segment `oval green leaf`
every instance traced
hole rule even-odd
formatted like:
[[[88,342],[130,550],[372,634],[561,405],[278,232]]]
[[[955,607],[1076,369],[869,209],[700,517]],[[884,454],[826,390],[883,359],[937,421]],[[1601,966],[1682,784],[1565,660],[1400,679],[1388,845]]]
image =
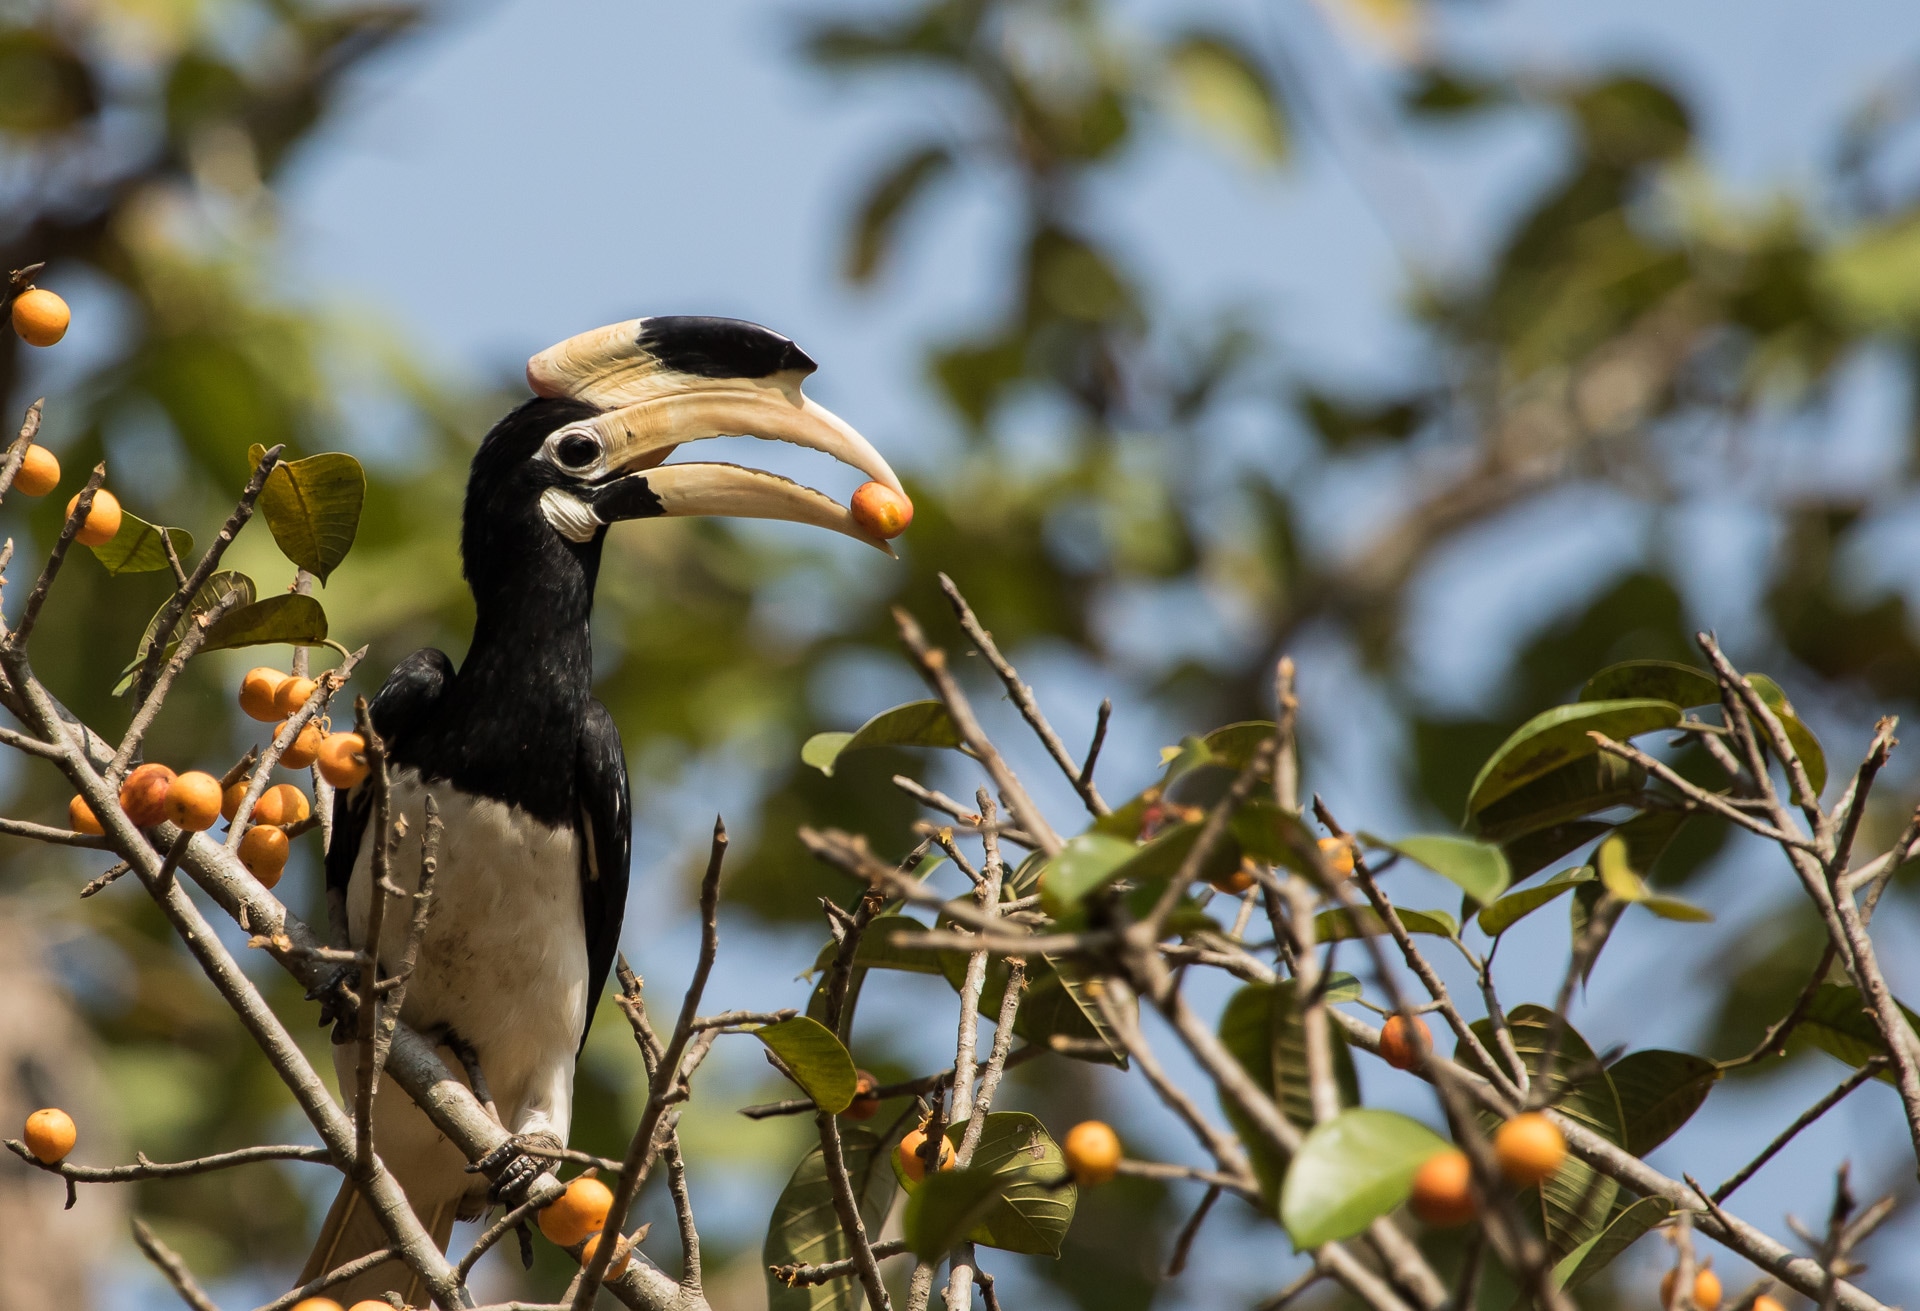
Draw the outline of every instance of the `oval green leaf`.
[[[1510,893],[1480,911],[1476,922],[1483,933],[1497,937],[1525,916],[1558,898],[1582,883],[1594,881],[1595,875],[1588,866],[1560,871],[1542,884]]]
[[[358,460],[343,453],[326,453],[293,462],[281,461],[271,470],[259,500],[260,509],[279,548],[289,560],[325,583],[349,552],[356,536],[366,490],[366,477]]]
[[[1807,773],[1809,782],[1816,796],[1823,792],[1829,774],[1823,748],[1815,736],[1799,717],[1780,686],[1765,674],[1747,675],[1747,681],[1780,720],[1790,745],[1799,757]]]
[[[281,593],[228,613],[213,626],[201,648],[202,652],[266,644],[313,645],[324,641],[328,634],[327,620],[321,604],[311,596]]]
[[[177,558],[184,564],[191,555],[195,539],[185,529],[164,528],[148,523],[129,512],[123,511],[120,528],[114,537],[102,545],[90,548],[110,575],[169,570],[170,564],[162,539],[163,533],[172,541]]]
[[[856,1279],[833,1280],[811,1286],[789,1287],[772,1277],[771,1267],[802,1264],[823,1264],[848,1258],[852,1254],[837,1215],[820,1147],[816,1146],[801,1159],[774,1207],[763,1248],[763,1264],[767,1269],[768,1311],[855,1311],[864,1306],[864,1295]],[[872,1131],[844,1124],[839,1127],[843,1159],[866,1230],[871,1236],[880,1232],[898,1186],[885,1161],[891,1154]]]
[[[824,775],[832,777],[835,762],[839,755],[853,739],[854,734],[842,731],[829,731],[813,735],[802,745],[801,758],[804,763],[820,771]]]
[[[1233,42],[1211,33],[1192,33],[1181,38],[1168,53],[1167,65],[1177,105],[1198,125],[1256,164],[1279,163],[1287,151],[1286,124],[1282,108],[1258,63]]]
[[[960,1242],[965,1241],[995,1202],[998,1185],[991,1171],[980,1166],[936,1172],[910,1190],[903,1217],[903,1236],[911,1252],[923,1260],[938,1261]]]
[[[987,1171],[995,1183],[990,1202],[967,1235],[976,1243],[1016,1253],[1057,1256],[1077,1206],[1077,1188],[1069,1181],[1063,1153],[1037,1117],[1024,1112],[992,1112],[986,1117],[970,1169]],[[957,1144],[965,1132],[962,1125],[950,1126],[949,1137]]]
[[[1590,1280],[1643,1236],[1664,1221],[1671,1212],[1673,1203],[1663,1197],[1643,1197],[1621,1210],[1603,1230],[1572,1250],[1553,1268],[1552,1278],[1556,1286],[1568,1291],[1575,1290]]]
[[[1646,782],[1645,771],[1637,764],[1598,752],[1556,768],[1520,787],[1473,815],[1473,826],[1482,840],[1508,844],[1546,830],[1558,830],[1585,816],[1614,807],[1638,803]],[[1545,856],[1540,865],[1556,857]]]
[[[1088,832],[1069,839],[1061,851],[1048,862],[1038,881],[1043,908],[1056,919],[1069,914],[1089,894],[1111,882],[1122,868],[1143,851],[1135,843],[1101,833]]]
[[[1665,660],[1634,660],[1609,666],[1589,679],[1579,694],[1579,700],[1585,702],[1625,699],[1656,699],[1687,707],[1720,704],[1720,688],[1713,676],[1693,666]]]
[[[1720,1067],[1714,1062],[1689,1053],[1650,1048],[1628,1054],[1610,1066],[1608,1071],[1621,1102],[1627,1151],[1642,1158],[1663,1143],[1695,1113],[1721,1077]]]
[[[852,1058],[838,1038],[820,1022],[806,1016],[795,1017],[754,1030],[755,1035],[782,1063],[801,1088],[819,1108],[837,1114],[850,1106],[856,1088],[857,1074]]]
[[[1321,912],[1314,920],[1318,940],[1323,943],[1351,940],[1363,936],[1373,936],[1387,932],[1385,924],[1370,907],[1359,907],[1359,925],[1356,929],[1354,914],[1349,908],[1342,907]],[[1409,933],[1453,937],[1458,933],[1458,924],[1449,913],[1439,910],[1420,910],[1395,907],[1398,917]]]
[[[1598,749],[1588,733],[1599,732],[1618,741],[1679,724],[1681,707],[1667,701],[1651,699],[1620,699],[1560,705],[1535,716],[1514,732],[1483,766],[1470,791],[1468,815],[1474,815],[1527,783],[1584,756],[1596,754]]]
[[[1425,1161],[1449,1147],[1449,1143],[1424,1124],[1394,1112],[1354,1107],[1315,1127],[1305,1138],[1288,1171],[1281,1195],[1281,1219],[1298,1250],[1308,1250],[1364,1232],[1368,1225],[1405,1202],[1415,1173]]]
[[[1448,879],[1475,901],[1484,905],[1493,902],[1509,885],[1510,875],[1505,855],[1499,847],[1486,843],[1444,835],[1420,835],[1389,842],[1362,833],[1361,838],[1370,845],[1394,852]]]
[[[955,748],[961,746],[961,738],[943,704],[935,699],[907,703],[884,711],[870,719],[852,734],[830,733],[815,734],[802,748],[802,760],[830,777],[839,756],[847,751],[884,746],[917,746]]]

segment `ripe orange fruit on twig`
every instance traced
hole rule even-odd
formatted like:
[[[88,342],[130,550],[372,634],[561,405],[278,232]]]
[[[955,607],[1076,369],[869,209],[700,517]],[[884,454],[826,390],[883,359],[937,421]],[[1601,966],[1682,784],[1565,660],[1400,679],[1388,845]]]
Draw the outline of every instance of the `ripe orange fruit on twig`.
[[[198,771],[190,771],[176,777],[167,790],[164,801],[166,818],[183,830],[197,833],[209,829],[220,818],[222,791],[219,781],[209,774]]]
[[[924,1124],[905,1135],[895,1150],[895,1157],[902,1174],[911,1181],[917,1183],[924,1179],[927,1171],[927,1164],[920,1152],[928,1140]],[[939,1147],[939,1169],[944,1171],[954,1168],[956,1156],[952,1143],[943,1137]]]
[[[317,762],[321,775],[328,783],[337,788],[351,788],[364,779],[369,771],[369,766],[364,757],[366,746],[364,738],[358,733],[335,733],[325,737],[320,746]]]
[[[259,825],[288,826],[304,821],[310,815],[310,805],[304,793],[294,784],[279,784],[266,790],[256,802],[252,815],[252,822]]]
[[[1354,872],[1354,849],[1351,839],[1328,836],[1319,839],[1317,844],[1328,870],[1337,879],[1345,879]]]
[[[1721,1282],[1711,1269],[1703,1267],[1697,1270],[1694,1279],[1692,1301],[1697,1311],[1717,1311],[1722,1299],[1723,1293]],[[1678,1273],[1677,1269],[1670,1269],[1663,1278],[1660,1287],[1660,1300],[1662,1308],[1671,1308],[1674,1303],[1674,1293]],[[1758,1311],[1758,1302],[1754,1310]]]
[[[61,340],[70,324],[71,312],[63,298],[49,290],[33,287],[23,292],[14,300],[11,312],[12,326],[21,339],[36,347],[49,347]]]
[[[176,776],[166,765],[150,763],[136,767],[125,779],[119,793],[120,806],[137,828],[146,828],[159,823],[166,818],[166,796]]]
[[[281,754],[279,762],[284,767],[295,770],[308,768],[317,759],[323,735],[317,723],[309,721]]]
[[[323,1297],[313,1297],[301,1301],[295,1304],[291,1311],[343,1311],[339,1303],[331,1298]],[[382,1301],[379,1305],[391,1311],[391,1307]]]
[[[878,1111],[881,1101],[873,1094],[879,1085],[874,1075],[865,1070],[856,1070],[856,1089],[853,1099],[842,1115],[851,1120],[864,1121],[872,1118]]]
[[[564,1194],[539,1213],[538,1225],[543,1235],[559,1246],[570,1247],[603,1230],[614,1200],[612,1190],[596,1178],[582,1176],[570,1181]]]
[[[117,534],[123,521],[123,511],[116,497],[102,487],[95,491],[88,515],[75,534],[75,540],[90,547],[98,547],[111,541]],[[76,494],[67,504],[67,516],[71,517],[79,501],[80,494]]]
[[[624,1237],[619,1239],[604,1273],[604,1280],[616,1279],[625,1272],[631,1261],[631,1248]],[[586,1239],[581,1251],[580,1260],[581,1265],[584,1269],[593,1259],[598,1247],[600,1233],[595,1233]]]
[[[1413,1036],[1406,1019],[1398,1014],[1388,1017],[1383,1025],[1380,1044],[1380,1055],[1390,1065],[1399,1070],[1413,1070],[1417,1057]],[[1415,1016],[1412,1024],[1417,1025],[1428,1050],[1432,1049],[1432,1033],[1424,1021]]]
[[[249,784],[248,778],[243,776],[223,790],[221,808],[222,817],[230,822],[234,819]]]
[[[1438,1227],[1455,1227],[1469,1222],[1477,1215],[1478,1205],[1473,1195],[1470,1164],[1464,1153],[1456,1148],[1449,1148],[1428,1159],[1415,1174],[1409,1201],[1413,1213],[1425,1223]]]
[[[1547,1115],[1537,1112],[1528,1112],[1509,1119],[1495,1132],[1493,1146],[1503,1173],[1510,1182],[1523,1187],[1540,1184],[1553,1175],[1565,1159],[1567,1150],[1564,1135]]]
[[[1115,1176],[1122,1157],[1122,1146],[1116,1132],[1104,1121],[1090,1120],[1075,1125],[1068,1133],[1063,1144],[1063,1152],[1068,1169],[1078,1185],[1090,1186],[1106,1183]]]
[[[26,1145],[35,1158],[48,1165],[58,1164],[72,1151],[77,1139],[77,1129],[73,1120],[66,1112],[57,1108],[46,1108],[34,1112],[27,1118],[23,1136]]]
[[[290,675],[270,667],[255,667],[244,674],[239,693],[239,705],[250,718],[263,722],[273,722],[284,718],[275,708],[275,697],[280,687]]]
[[[892,539],[903,533],[911,524],[914,512],[911,500],[881,483],[869,481],[856,490],[851,501],[852,518],[863,531],[883,539]]]
[[[74,831],[95,836],[102,836],[105,831],[84,798],[76,794],[69,802],[69,826]]]
[[[59,483],[61,470],[57,457],[44,447],[35,444],[29,446],[11,487],[28,496],[42,496],[53,490]]]
[[[265,887],[271,889],[280,879],[289,854],[290,844],[286,834],[278,828],[257,824],[248,830],[239,845],[237,854],[244,867]]]
[[[297,712],[313,694],[317,686],[313,679],[297,676],[290,676],[277,687],[274,696],[274,706],[279,717],[284,718]]]

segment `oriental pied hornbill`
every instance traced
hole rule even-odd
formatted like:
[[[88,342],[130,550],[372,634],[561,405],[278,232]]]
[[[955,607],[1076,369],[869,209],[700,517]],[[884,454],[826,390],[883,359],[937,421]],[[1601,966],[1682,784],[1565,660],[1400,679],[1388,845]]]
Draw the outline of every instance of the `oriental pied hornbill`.
[[[693,515],[775,518],[817,525],[890,549],[827,495],[761,471],[720,463],[662,463],[680,443],[727,434],[785,440],[825,452],[898,492],[897,477],[863,436],[800,391],[816,364],[789,339],[749,322],[701,317],[648,317],[578,335],[533,357],[526,372],[535,396],[495,424],[474,455],[466,495],[460,548],[477,615],[471,646],[459,668],[439,649],[419,650],[396,668],[370,705],[373,724],[388,745],[393,813],[407,820],[391,861],[394,879],[410,891],[418,876],[424,796],[433,795],[443,822],[432,918],[403,1003],[406,1023],[464,1045],[474,1055],[514,1143],[561,1148],[568,1139],[575,1061],[616,952],[627,889],[631,810],[621,739],[607,710],[593,697],[589,619],[606,530],[616,520]],[[375,1147],[442,1249],[455,1219],[477,1217],[488,1203],[488,1183],[389,1080],[375,1097]],[[370,903],[369,792],[365,784],[337,796],[326,876],[330,900],[343,903],[350,942],[364,943]],[[388,1244],[376,1219],[349,1182],[336,1197],[301,1282]],[[393,1261],[328,1293],[346,1305],[390,1290],[419,1301],[410,1271]],[[397,968],[410,915],[388,910],[378,950],[383,972]],[[538,1171],[517,1146],[493,1190],[511,1199]],[[355,1047],[335,1047],[342,1096],[353,1105]]]

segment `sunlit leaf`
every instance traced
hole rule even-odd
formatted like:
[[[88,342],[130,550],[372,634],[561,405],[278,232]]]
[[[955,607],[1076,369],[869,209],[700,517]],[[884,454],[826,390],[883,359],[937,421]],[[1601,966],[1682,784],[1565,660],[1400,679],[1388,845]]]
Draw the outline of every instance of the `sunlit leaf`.
[[[795,1017],[756,1029],[754,1033],[780,1060],[801,1088],[821,1109],[836,1113],[843,1111],[851,1104],[856,1089],[857,1073],[851,1057],[837,1036],[817,1020],[804,1016]]]
[[[1410,1191],[1414,1174],[1428,1159],[1450,1147],[1448,1142],[1422,1123],[1395,1112],[1354,1107],[1315,1127],[1305,1138],[1288,1171],[1282,1192],[1281,1218],[1297,1249],[1308,1250],[1362,1233],[1370,1223],[1402,1205]]]
[[[999,1184],[991,1171],[978,1165],[962,1169],[953,1169],[932,1173],[909,1192],[903,1216],[903,1236],[910,1250],[923,1260],[937,1261],[977,1228],[997,1199]]]
[[[258,505],[279,548],[290,561],[325,583],[349,552],[356,536],[366,489],[366,477],[357,459],[342,453],[326,453],[293,462],[281,461],[270,471]]]
[[[1657,1049],[1632,1052],[1609,1066],[1609,1074],[1621,1102],[1627,1150],[1637,1156],[1645,1157],[1687,1122],[1698,1109],[1722,1075],[1717,1063],[1689,1053]]]
[[[1085,833],[1072,838],[1047,864],[1039,882],[1043,908],[1056,919],[1066,915],[1090,893],[1112,881],[1118,871],[1142,851],[1134,842],[1098,833]]]
[[[1390,842],[1362,833],[1362,838],[1372,846],[1392,851],[1442,876],[1462,889],[1473,900],[1482,904],[1490,903],[1509,885],[1510,877],[1504,853],[1495,845],[1444,835],[1419,835]]]
[[[1245,721],[1218,728],[1207,734],[1202,740],[1209,754],[1211,764],[1238,771],[1246,768],[1275,731],[1275,725],[1269,721]]]
[[[1360,907],[1357,929],[1353,910],[1341,907],[1321,912],[1315,917],[1315,927],[1318,940],[1323,943],[1349,940],[1362,936],[1373,936],[1387,932],[1384,922],[1370,907]],[[1395,907],[1398,918],[1409,933],[1449,937],[1457,935],[1458,924],[1451,914],[1440,910],[1423,910]]]
[[[923,700],[897,706],[873,717],[852,734],[834,733],[815,734],[802,748],[802,760],[830,777],[840,755],[847,751],[886,746],[958,747],[962,741],[943,704],[936,700]]]
[[[1763,674],[1747,675],[1747,681],[1780,721],[1789,743],[1805,768],[1809,782],[1816,796],[1824,791],[1828,775],[1828,768],[1823,749],[1815,736],[1799,717],[1783,691],[1775,681]]]
[[[1717,705],[1720,700],[1720,688],[1713,676],[1692,666],[1666,660],[1634,660],[1613,665],[1592,676],[1582,688],[1578,700],[1587,702],[1627,699],[1650,699],[1666,701],[1682,707]]]
[[[775,1205],[765,1239],[762,1262],[767,1269],[768,1311],[857,1311],[866,1302],[858,1280],[832,1280],[807,1287],[789,1288],[772,1277],[771,1267],[798,1264],[822,1264],[849,1258],[851,1251],[839,1222],[820,1147],[816,1146],[802,1158]],[[869,1129],[843,1124],[839,1127],[843,1158],[867,1233],[876,1235],[884,1223],[897,1188],[885,1147]]]
[[[321,604],[311,596],[282,593],[229,612],[213,626],[200,650],[210,651],[266,644],[312,645],[324,641],[328,634],[327,620]]]
[[[1514,891],[1480,910],[1476,922],[1482,931],[1490,936],[1498,936],[1527,915],[1563,895],[1582,883],[1594,881],[1595,876],[1590,867],[1583,866],[1559,872],[1543,883]]]
[[[1470,790],[1468,814],[1475,814],[1523,785],[1581,757],[1596,754],[1599,749],[1588,734],[1598,731],[1617,741],[1678,724],[1682,709],[1670,702],[1651,699],[1622,699],[1561,705],[1540,713],[1516,730],[1486,762]]]
[[[1181,108],[1203,127],[1257,163],[1274,163],[1285,157],[1287,146],[1286,125],[1282,107],[1257,62],[1230,40],[1212,34],[1191,34],[1181,39],[1168,54],[1168,67]]]
[[[910,1193],[903,1222],[904,1234],[912,1252],[935,1260],[963,1240],[1016,1253],[1057,1256],[1077,1205],[1077,1189],[1068,1179],[1063,1154],[1037,1118],[1025,1112],[993,1112],[986,1117],[971,1165],[931,1174]],[[957,1147],[964,1135],[965,1125],[950,1125],[947,1136]]]
[[[1293,979],[1271,984],[1246,984],[1233,994],[1221,1015],[1218,1031],[1221,1042],[1287,1119],[1305,1132],[1315,1123],[1306,1068],[1304,1027],[1295,999],[1296,988]],[[1221,1109],[1242,1139],[1270,1210],[1278,1215],[1280,1182],[1287,1166],[1284,1156],[1234,1100],[1223,1093],[1219,1098]],[[1337,1029],[1329,1031],[1335,1076],[1343,1107],[1358,1104],[1359,1090],[1350,1052]],[[1330,981],[1327,1002],[1358,996],[1358,980],[1340,974]]]
[[[171,565],[161,538],[163,533],[172,541],[176,556],[185,565],[190,559],[194,541],[191,534],[180,528],[164,528],[148,523],[123,509],[121,527],[111,540],[90,549],[110,575],[168,570]]]

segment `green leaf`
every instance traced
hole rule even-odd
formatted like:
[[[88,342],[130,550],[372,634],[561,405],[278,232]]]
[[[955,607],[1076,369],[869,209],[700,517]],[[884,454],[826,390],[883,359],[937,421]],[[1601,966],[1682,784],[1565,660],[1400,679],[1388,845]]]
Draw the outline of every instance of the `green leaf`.
[[[1273,736],[1276,725],[1270,721],[1243,721],[1212,730],[1202,740],[1210,756],[1209,764],[1238,771],[1245,769],[1251,762],[1261,747]]]
[[[1527,839],[1543,831],[1577,827],[1569,822],[1602,811],[1639,802],[1647,778],[1641,766],[1617,757],[1597,753],[1563,765],[1518,788],[1473,816],[1473,826],[1483,840],[1508,844]],[[1535,870],[1580,843],[1573,840],[1558,852],[1541,858]]]
[[[1711,912],[1679,898],[1657,894],[1648,896],[1639,903],[1645,909],[1661,918],[1676,922],[1705,923],[1713,922],[1715,917]]]
[[[1593,862],[1601,883],[1608,893],[1621,900],[1632,903],[1646,900],[1652,894],[1644,881],[1630,864],[1625,839],[1617,831],[1600,844],[1595,853]]]
[[[356,536],[366,489],[366,476],[357,458],[341,453],[326,453],[293,462],[281,461],[271,470],[259,500],[260,509],[279,548],[289,560],[325,583],[349,552]]]
[[[1271,164],[1283,159],[1287,150],[1286,125],[1282,109],[1258,63],[1234,43],[1217,35],[1194,33],[1181,38],[1168,53],[1168,67],[1177,104],[1202,127],[1256,163]]]
[[[160,536],[163,532],[171,539],[176,555],[183,563],[190,558],[194,542],[192,535],[183,529],[157,527],[123,510],[121,525],[115,536],[104,544],[90,548],[110,575],[168,570],[171,566]]]
[[[1275,984],[1247,984],[1233,994],[1218,1023],[1221,1041],[1259,1087],[1297,1127],[1307,1131],[1315,1123],[1307,1079],[1304,1029],[1295,1000],[1295,981],[1287,979]],[[1229,1096],[1220,1095],[1221,1108],[1243,1141],[1270,1212],[1278,1215],[1280,1182],[1286,1170],[1285,1156]],[[1331,1035],[1335,1073],[1344,1106],[1358,1104],[1359,1090],[1350,1052],[1336,1030]],[[1334,975],[1327,1000],[1349,999],[1359,993],[1358,981],[1347,975]]]
[[[1597,731],[1619,741],[1678,724],[1683,711],[1671,702],[1649,699],[1623,699],[1560,705],[1535,716],[1516,730],[1486,762],[1471,788],[1467,812],[1470,816],[1529,782],[1582,757],[1595,754],[1599,750],[1588,734]]]
[[[816,734],[807,739],[801,750],[801,760],[828,777],[832,777],[834,765],[839,755],[853,739],[854,733],[839,731],[830,731]]]
[[[319,602],[308,595],[281,594],[232,610],[213,626],[201,648],[203,652],[266,644],[314,645],[324,641],[328,634],[327,618]]]
[[[763,1266],[822,1264],[848,1258],[851,1254],[837,1215],[820,1147],[816,1146],[801,1159],[775,1205],[763,1248]],[[843,1124],[840,1128],[843,1158],[867,1233],[877,1235],[890,1209],[898,1185],[886,1162],[891,1154],[871,1130]],[[857,1311],[864,1306],[864,1294],[856,1279],[834,1280],[809,1287],[789,1288],[767,1274],[768,1311]]]
[[[1719,705],[1721,697],[1719,685],[1713,676],[1693,666],[1665,660],[1633,660],[1610,666],[1591,677],[1579,693],[1579,700],[1585,702],[1627,699],[1650,699],[1666,701],[1682,707]]]
[[[1607,1070],[1599,1069],[1592,1049],[1574,1027],[1564,1026],[1549,1087],[1555,1108],[1619,1146],[1625,1146],[1624,1110]],[[1614,1180],[1598,1174],[1571,1154],[1540,1188],[1542,1212],[1549,1245],[1557,1256],[1566,1254],[1600,1231],[1620,1188]],[[1526,1004],[1514,1008],[1507,1016],[1507,1026],[1523,1065],[1537,1081],[1554,1015],[1542,1006]],[[1487,1050],[1496,1050],[1491,1025],[1483,1018],[1471,1026]],[[1472,1051],[1463,1045],[1456,1049],[1455,1058],[1476,1071],[1485,1073]],[[1569,1073],[1585,1072],[1582,1078],[1570,1080]]]
[[[1857,989],[1849,985],[1820,984],[1810,1000],[1801,1023],[1794,1031],[1792,1045],[1798,1047],[1810,1043],[1852,1067],[1858,1068],[1874,1057],[1888,1054],[1877,1024]],[[1920,1032],[1920,1017],[1902,1003],[1896,1002],[1911,1027]],[[1876,1078],[1890,1084],[1897,1082],[1889,1067],[1880,1071]]]
[[[1359,928],[1356,929],[1353,910],[1343,907],[1320,912],[1315,919],[1316,935],[1323,944],[1386,933],[1386,926],[1370,907],[1359,907]],[[1419,910],[1395,907],[1398,917],[1409,933],[1451,937],[1458,933],[1458,924],[1449,913],[1439,910]]]
[[[926,927],[922,922],[905,915],[880,915],[871,920],[856,948],[853,964],[855,968],[896,970],[937,975],[942,972],[935,952],[911,947],[894,945],[892,939],[899,934],[925,933]],[[839,944],[830,940],[819,949],[812,969],[816,973],[828,970],[838,952]]]
[[[942,145],[924,145],[911,150],[894,161],[872,183],[851,227],[844,267],[848,280],[857,283],[869,282],[884,261],[903,216],[927,186],[953,167],[952,153]]]
[[[920,746],[954,748],[961,745],[961,738],[943,704],[936,700],[923,700],[904,704],[882,712],[870,719],[851,735],[829,733],[815,734],[802,748],[802,760],[830,777],[839,756],[847,751],[886,746]]]
[[[1673,1203],[1663,1197],[1643,1197],[1621,1210],[1604,1229],[1575,1248],[1559,1261],[1552,1273],[1554,1283],[1568,1292],[1582,1286],[1628,1249],[1636,1241],[1664,1221],[1671,1212]]]
[[[819,1108],[837,1114],[850,1106],[856,1088],[857,1074],[851,1056],[834,1033],[816,1020],[805,1016],[795,1017],[754,1030],[755,1035],[777,1056],[801,1088]]]
[[[1070,1041],[1063,1054],[1075,1059],[1127,1068],[1125,1049],[1108,1026],[1087,989],[1097,985],[1083,964],[1067,957],[1036,956],[1027,959],[1028,984],[1015,1020],[1015,1035],[1039,1046],[1049,1046],[1055,1035]],[[998,1016],[1009,974],[1005,957],[990,957],[978,1004],[979,1013],[990,1020]],[[962,988],[969,954],[958,951],[934,952],[940,969],[957,994]],[[938,927],[950,930],[958,925],[943,915]],[[1128,1013],[1137,1013],[1137,1001],[1130,996],[1125,1004]]]
[[[1362,1233],[1371,1222],[1391,1212],[1406,1200],[1415,1172],[1430,1158],[1449,1147],[1448,1142],[1426,1126],[1397,1112],[1353,1107],[1309,1131],[1287,1174],[1281,1199],[1281,1218],[1297,1249],[1305,1251]]]
[[[1515,883],[1521,882],[1577,848],[1607,833],[1613,825],[1600,821],[1578,821],[1556,824],[1504,843],[1503,848]],[[1595,760],[1616,759],[1611,757],[1594,757]]]
[[[1005,1251],[1057,1257],[1077,1206],[1077,1188],[1069,1182],[1063,1153],[1036,1117],[1024,1112],[993,1112],[986,1116],[970,1169],[985,1171],[994,1182],[988,1204],[967,1234],[973,1241]],[[964,1126],[952,1125],[947,1134],[957,1146],[964,1134]]]
[[[1395,852],[1451,881],[1475,901],[1484,904],[1492,902],[1509,885],[1510,877],[1505,855],[1499,847],[1468,839],[1436,835],[1407,837],[1395,842],[1387,842],[1363,833],[1360,837],[1370,845]]]
[[[170,653],[183,636],[190,622],[218,606],[230,596],[237,596],[236,610],[253,604],[256,586],[246,575],[233,571],[220,571],[210,576],[182,614],[178,616],[166,640],[165,649]],[[112,693],[118,698],[132,687],[134,674],[145,661],[156,638],[161,617],[166,607],[164,602],[150,620],[131,662],[121,671],[122,676]]]
[[[1685,1052],[1655,1049],[1632,1052],[1610,1066],[1608,1072],[1621,1101],[1627,1151],[1644,1158],[1686,1123],[1698,1109],[1722,1075],[1716,1062]]]
[[[1084,833],[1067,841],[1059,853],[1048,862],[1038,881],[1043,908],[1056,919],[1066,916],[1091,893],[1111,882],[1120,869],[1143,850],[1135,843],[1101,833]]]
[[[1800,719],[1783,691],[1775,681],[1763,674],[1746,675],[1749,684],[1780,720],[1790,745],[1800,758],[1816,797],[1824,790],[1829,774],[1823,749],[1815,736]]]
[[[1476,921],[1483,933],[1497,937],[1525,916],[1558,898],[1582,883],[1594,881],[1595,875],[1589,867],[1582,866],[1557,873],[1544,883],[1510,893],[1480,911]]]
[[[1230,830],[1246,855],[1302,873],[1311,873],[1300,852],[1315,850],[1317,839],[1297,815],[1284,811],[1270,801],[1256,800],[1245,805],[1231,817]]]
[[[903,1236],[910,1250],[923,1260],[938,1261],[979,1227],[996,1200],[999,1184],[992,1171],[979,1165],[933,1173],[909,1192],[903,1217]]]

